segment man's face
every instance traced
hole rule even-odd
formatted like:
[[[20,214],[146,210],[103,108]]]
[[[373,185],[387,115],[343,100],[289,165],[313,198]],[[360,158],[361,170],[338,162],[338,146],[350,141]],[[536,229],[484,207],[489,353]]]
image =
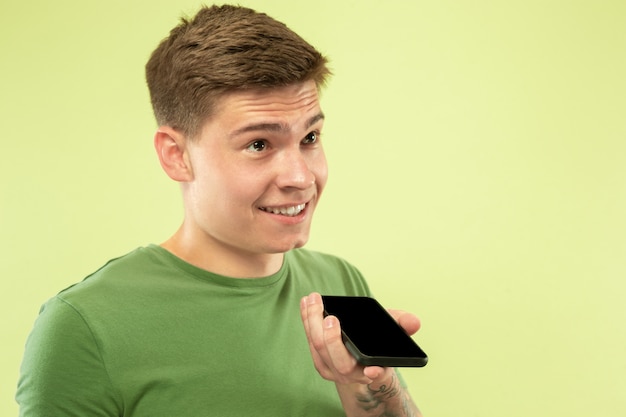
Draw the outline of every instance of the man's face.
[[[187,144],[188,156],[194,178],[184,186],[186,205],[186,220],[191,227],[194,242],[219,253],[244,256],[281,253],[305,244],[308,239],[312,216],[327,179],[327,164],[320,140],[323,121],[316,84],[312,81],[275,89],[245,91],[228,94],[219,101],[216,112],[203,127],[198,138]]]

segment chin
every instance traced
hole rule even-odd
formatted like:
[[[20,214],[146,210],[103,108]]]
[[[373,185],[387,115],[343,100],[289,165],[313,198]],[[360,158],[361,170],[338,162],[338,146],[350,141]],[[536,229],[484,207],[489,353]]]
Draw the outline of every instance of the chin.
[[[308,237],[289,242],[285,242],[284,245],[276,246],[273,251],[275,253],[285,253],[293,249],[295,249],[303,247],[308,241]]]

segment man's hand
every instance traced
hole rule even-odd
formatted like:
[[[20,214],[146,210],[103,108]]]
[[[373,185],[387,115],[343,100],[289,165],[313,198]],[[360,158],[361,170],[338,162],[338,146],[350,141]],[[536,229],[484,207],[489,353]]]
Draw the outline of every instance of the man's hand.
[[[407,392],[402,389],[393,368],[374,366],[365,367],[359,364],[343,344],[340,325],[338,319],[331,315],[324,318],[322,297],[317,293],[313,293],[301,299],[301,314],[315,368],[323,378],[335,382],[343,404],[348,415],[377,415],[371,413],[389,409],[398,410],[398,414],[393,415],[420,416],[419,412],[411,400]],[[399,310],[387,310],[410,336],[420,329],[420,320],[412,314]]]

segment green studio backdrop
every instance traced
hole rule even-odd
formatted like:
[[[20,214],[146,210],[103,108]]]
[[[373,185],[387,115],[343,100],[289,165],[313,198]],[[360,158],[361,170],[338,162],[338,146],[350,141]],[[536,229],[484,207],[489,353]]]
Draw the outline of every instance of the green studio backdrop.
[[[240,2],[284,21],[329,56],[335,75],[322,98],[327,121],[323,138],[330,163],[330,180],[316,219],[309,247],[343,256],[361,268],[382,304],[416,312],[424,322],[417,339],[431,357],[427,367],[403,372],[415,399],[427,416],[622,416],[626,414],[626,81],[626,3],[622,1],[511,0],[435,1],[320,0],[315,2],[252,0]],[[0,7],[0,280],[0,350],[0,414],[8,416],[18,413],[13,399],[24,342],[42,302],[88,274],[110,259],[143,244],[163,241],[178,227],[182,214],[178,188],[161,171],[152,148],[153,122],[142,69],[151,51],[183,14],[194,14],[200,2],[188,0],[33,1],[1,0]]]

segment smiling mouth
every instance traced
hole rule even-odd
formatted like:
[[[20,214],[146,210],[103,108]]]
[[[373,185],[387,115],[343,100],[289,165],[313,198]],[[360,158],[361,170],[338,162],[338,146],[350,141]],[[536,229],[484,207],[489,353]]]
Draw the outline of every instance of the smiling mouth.
[[[299,214],[306,208],[306,204],[299,204],[299,205],[288,207],[272,208],[274,207],[260,207],[260,210],[273,214],[286,216],[291,217],[297,216]]]

